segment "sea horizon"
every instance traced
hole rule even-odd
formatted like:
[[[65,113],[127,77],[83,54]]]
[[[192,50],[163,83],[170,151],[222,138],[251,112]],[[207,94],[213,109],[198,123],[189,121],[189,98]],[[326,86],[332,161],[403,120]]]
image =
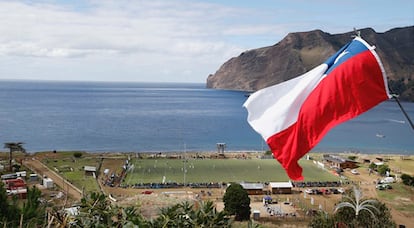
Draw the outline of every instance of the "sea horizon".
[[[120,82],[12,80],[0,80],[0,142],[24,142],[25,149],[29,152],[54,151],[79,151],[104,153],[189,152],[217,152],[216,143],[227,143],[226,152],[255,152],[268,150],[266,143],[247,123],[247,112],[242,106],[246,98],[246,91],[207,89],[205,83],[157,82]],[[311,152],[354,152],[374,154],[400,154],[405,155],[414,154],[414,132],[394,101],[386,101],[358,117],[332,129]],[[403,105],[409,115],[414,117],[414,103],[403,102]]]

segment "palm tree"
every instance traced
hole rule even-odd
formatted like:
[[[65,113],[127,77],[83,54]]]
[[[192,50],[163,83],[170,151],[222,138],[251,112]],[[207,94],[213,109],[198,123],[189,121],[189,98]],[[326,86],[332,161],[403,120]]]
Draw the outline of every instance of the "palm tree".
[[[230,218],[226,215],[224,211],[218,212],[217,211],[212,201],[205,202],[200,202],[200,206],[196,208],[194,205],[188,202],[184,202],[165,208],[161,208],[159,216],[150,223],[151,227],[231,227],[231,222]]]
[[[359,216],[362,211],[366,211],[371,215],[374,220],[377,220],[376,214],[378,214],[381,212],[374,205],[378,205],[378,201],[373,199],[362,200],[362,191],[356,187],[354,185],[353,190],[353,197],[347,196],[343,196],[348,200],[338,204],[335,208],[335,209],[334,213],[339,212],[337,211],[347,208],[354,210],[353,221],[354,224],[358,224],[359,220]]]
[[[23,147],[24,142],[6,142],[8,143],[4,143],[4,148],[9,148],[9,168],[11,172],[12,170],[12,153],[15,152],[21,152],[26,153],[26,151]]]
[[[82,198],[78,216],[76,216],[76,223],[81,226],[86,227],[111,227],[115,221],[118,213],[116,206],[112,205],[111,201],[109,199],[105,194],[97,192],[91,192],[91,193]]]
[[[119,212],[118,213],[118,224],[120,224],[124,227],[137,227],[135,226],[142,227],[149,227],[149,224],[145,219],[140,213],[138,207],[133,206],[129,206],[125,208],[121,207],[118,208]]]
[[[41,203],[40,199],[42,194],[40,190],[34,186],[30,187],[32,188],[27,187],[27,197],[26,202],[23,203],[22,212],[22,216],[24,216],[25,222],[32,220],[38,224],[41,224],[43,221],[43,217],[45,213],[45,205]]]
[[[178,223],[177,218],[180,213],[179,212],[180,205],[178,204],[172,206],[164,208],[161,208],[160,211],[159,217],[153,221],[152,222],[151,226],[154,227],[159,227],[163,228],[168,227],[178,227]]]
[[[205,201],[207,202],[202,201],[201,203],[200,201],[200,207],[196,212],[196,225],[200,227],[229,227],[231,224],[230,218],[228,217],[224,211],[222,211],[218,212],[212,201]]]

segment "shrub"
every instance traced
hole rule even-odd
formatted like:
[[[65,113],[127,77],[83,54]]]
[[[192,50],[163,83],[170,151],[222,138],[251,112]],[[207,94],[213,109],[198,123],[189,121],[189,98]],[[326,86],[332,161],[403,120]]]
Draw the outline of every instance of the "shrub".
[[[78,158],[82,157],[82,153],[80,152],[74,152],[73,156],[76,158]]]
[[[348,156],[348,159],[355,161],[357,158],[357,156]]]
[[[410,186],[414,186],[414,177],[407,174],[402,174],[401,177],[403,184]]]
[[[378,174],[379,173],[381,176],[385,176],[386,172],[391,170],[389,169],[388,165],[384,164],[385,165],[381,165],[377,167]]]

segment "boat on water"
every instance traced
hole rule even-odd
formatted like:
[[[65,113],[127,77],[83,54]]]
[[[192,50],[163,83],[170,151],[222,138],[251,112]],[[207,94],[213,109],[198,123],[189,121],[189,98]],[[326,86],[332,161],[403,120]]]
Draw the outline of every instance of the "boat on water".
[[[376,137],[382,138],[385,138],[385,135],[378,133],[377,132]]]

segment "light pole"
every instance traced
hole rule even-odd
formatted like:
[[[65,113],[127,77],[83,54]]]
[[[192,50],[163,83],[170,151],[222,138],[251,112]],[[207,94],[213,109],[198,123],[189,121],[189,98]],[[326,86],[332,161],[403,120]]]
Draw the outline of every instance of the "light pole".
[[[184,142],[184,153],[183,168],[183,183],[185,188],[186,184],[186,171],[187,173],[186,164],[187,163],[186,156],[186,145]]]

